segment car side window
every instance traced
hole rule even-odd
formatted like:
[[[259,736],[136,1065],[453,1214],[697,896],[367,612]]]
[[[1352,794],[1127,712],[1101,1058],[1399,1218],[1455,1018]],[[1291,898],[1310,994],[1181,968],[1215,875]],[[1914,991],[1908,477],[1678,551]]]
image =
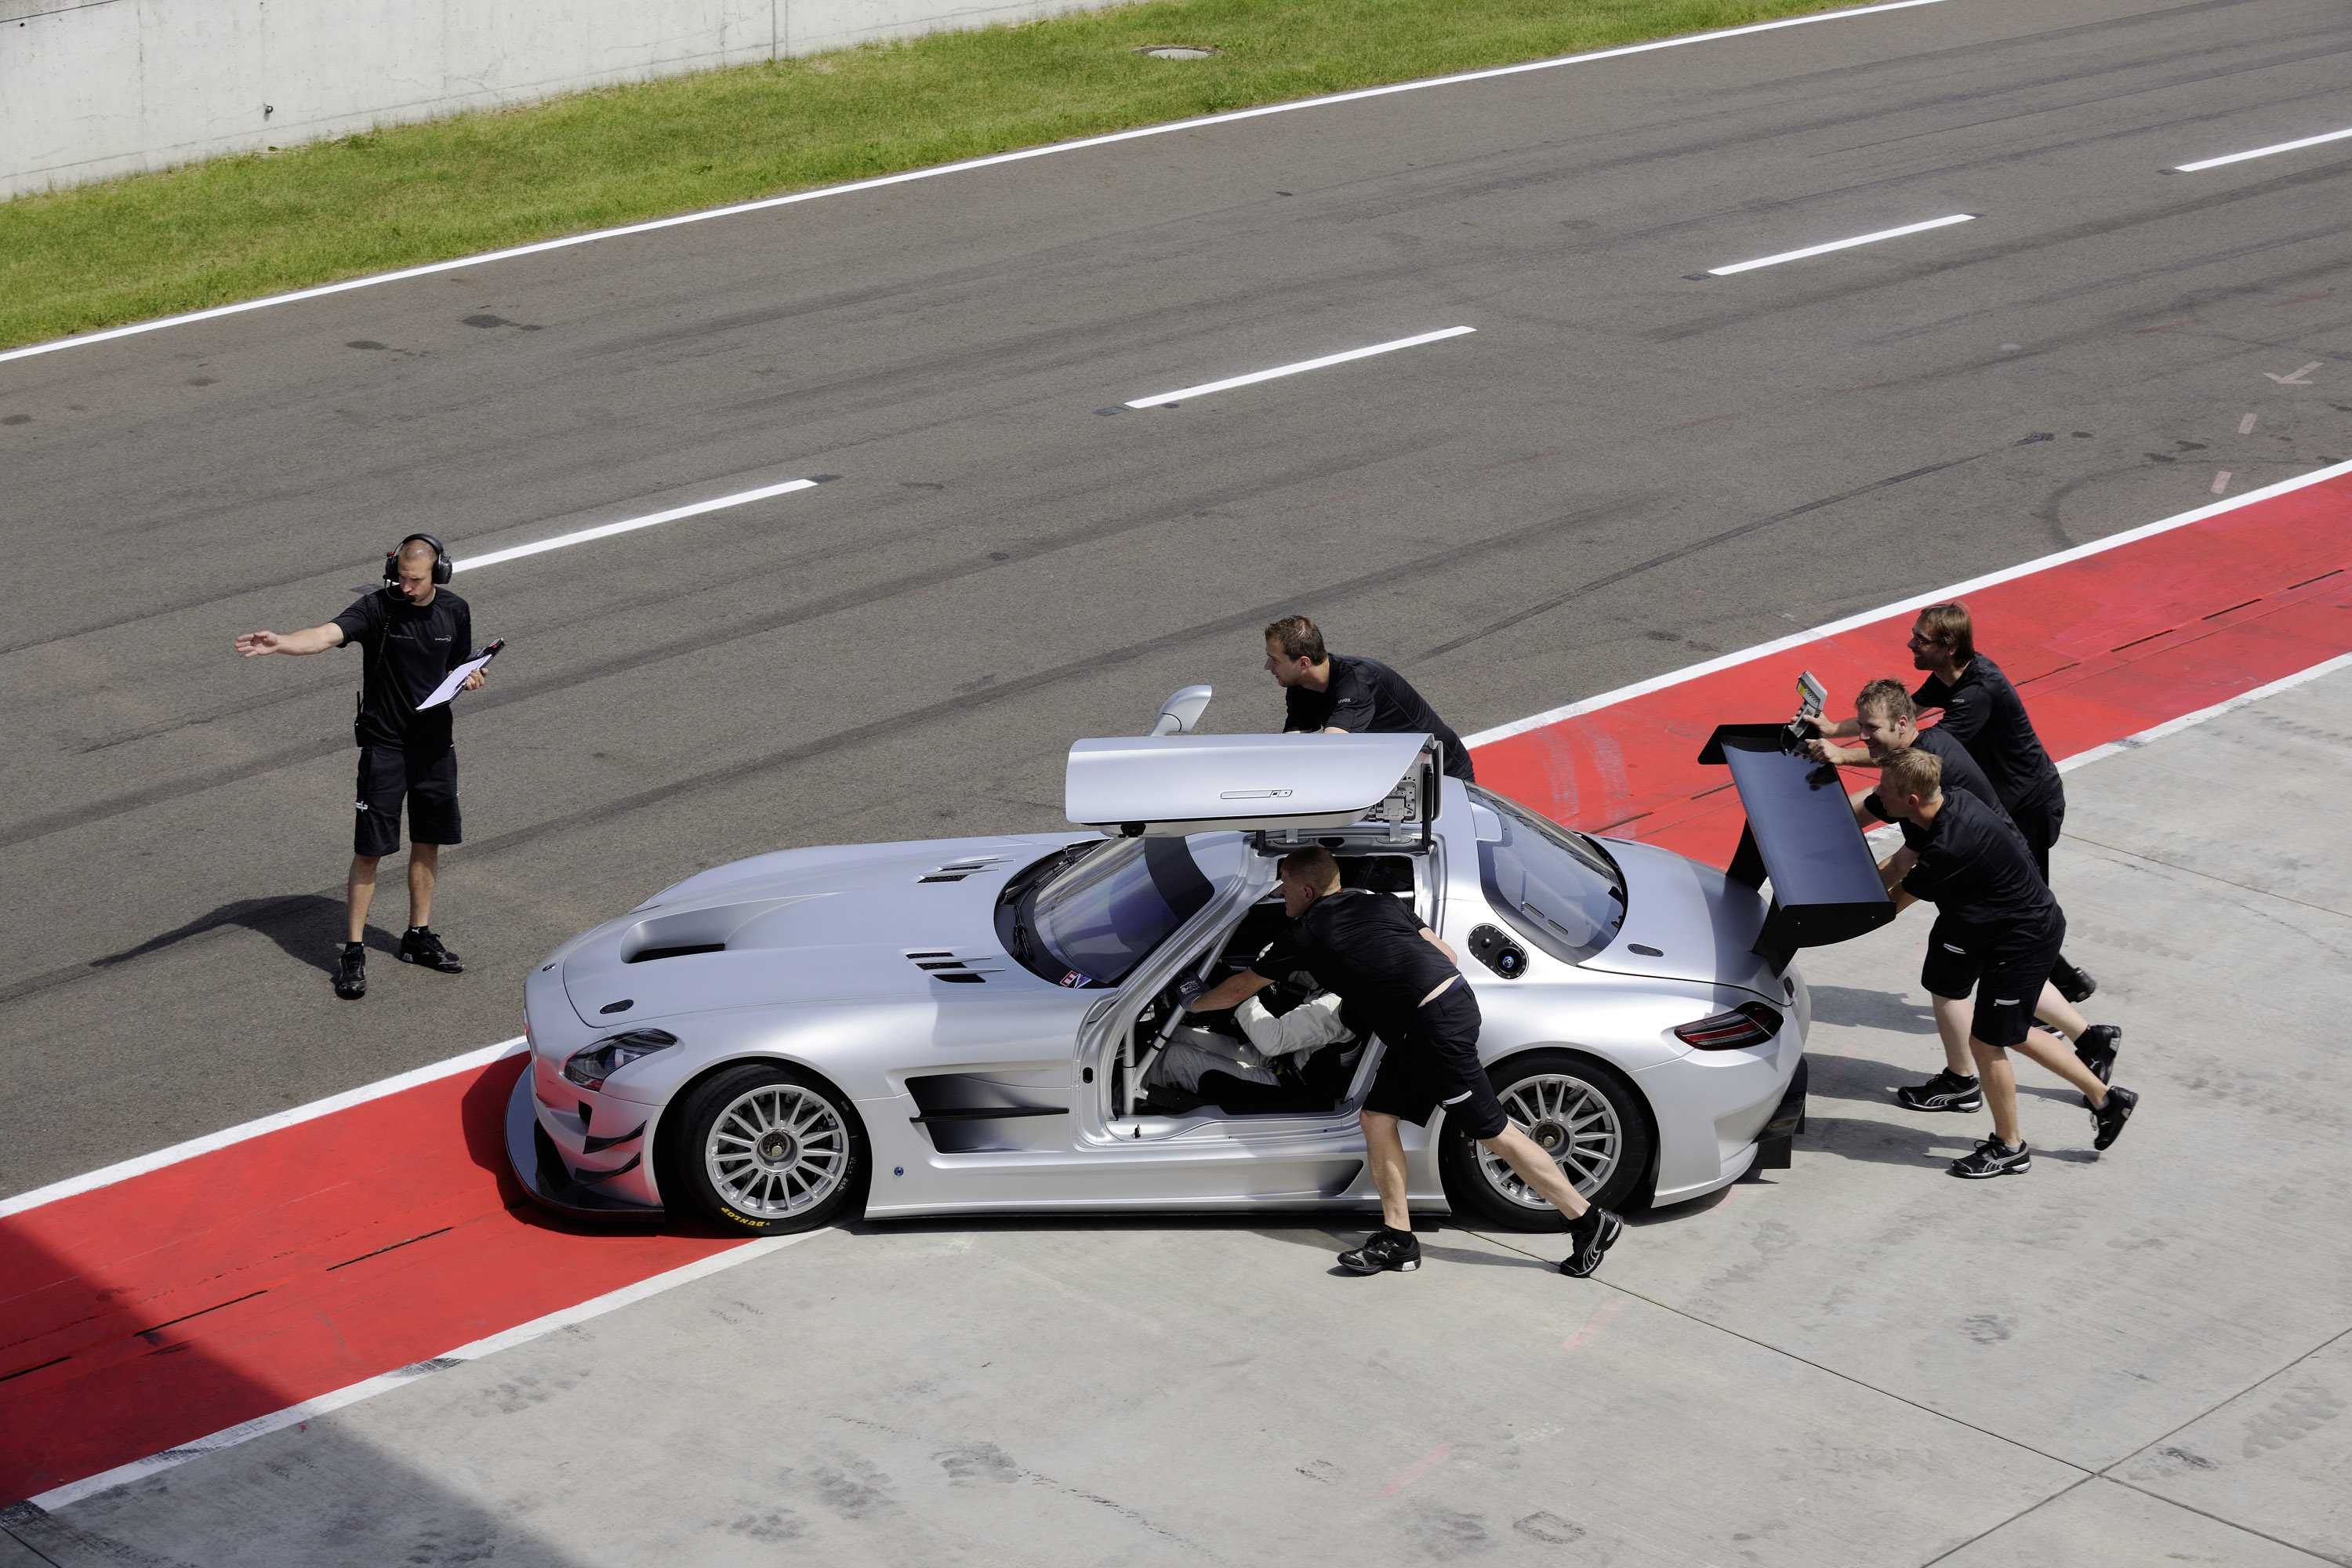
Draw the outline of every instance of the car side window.
[[[1564,962],[1578,963],[1608,946],[1622,924],[1626,908],[1622,878],[1599,846],[1494,793],[1471,785],[1476,802],[1493,812],[1500,826],[1497,837],[1477,843],[1481,882],[1492,910],[1526,940]]]

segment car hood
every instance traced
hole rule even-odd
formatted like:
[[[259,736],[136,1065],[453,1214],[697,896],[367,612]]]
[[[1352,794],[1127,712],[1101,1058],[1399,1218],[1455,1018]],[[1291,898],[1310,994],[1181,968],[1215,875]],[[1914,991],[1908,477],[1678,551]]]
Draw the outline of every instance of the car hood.
[[[734,863],[688,879],[580,939],[562,960],[564,992],[582,1020],[594,1028],[615,1028],[684,1012],[810,1002],[937,1000],[953,992],[982,998],[985,987],[1051,988],[1004,952],[994,928],[994,906],[1007,879],[1077,836],[944,840],[786,851]]]
[[[1627,915],[1613,942],[1601,952],[1584,960],[1583,967],[1633,976],[1737,985],[1779,1002],[1783,990],[1767,963],[1750,951],[1762,927],[1767,907],[1761,894],[1713,868],[1663,848],[1629,840],[1604,840],[1626,881]]]

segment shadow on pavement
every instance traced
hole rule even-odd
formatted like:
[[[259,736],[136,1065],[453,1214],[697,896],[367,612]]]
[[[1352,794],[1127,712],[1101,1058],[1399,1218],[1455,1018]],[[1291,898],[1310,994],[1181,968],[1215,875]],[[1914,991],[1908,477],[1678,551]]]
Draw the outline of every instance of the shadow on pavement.
[[[1833,985],[1817,985],[1811,988],[1811,1016],[1814,1023],[1882,1029],[1896,1033],[1934,1036],[1937,1032],[1933,1012],[1927,1005],[1906,994]]]
[[[343,899],[317,892],[235,900],[134,946],[91,960],[89,967],[96,971],[110,968],[226,928],[242,928],[270,939],[288,955],[329,975],[334,973],[345,913]],[[386,955],[397,954],[398,942],[393,934],[371,923],[363,937],[370,950]]]

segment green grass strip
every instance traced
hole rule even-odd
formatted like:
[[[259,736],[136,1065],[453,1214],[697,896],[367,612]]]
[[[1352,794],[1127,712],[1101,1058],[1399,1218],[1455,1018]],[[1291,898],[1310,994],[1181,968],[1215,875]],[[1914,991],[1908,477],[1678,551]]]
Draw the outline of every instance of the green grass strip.
[[[541,104],[394,128],[271,153],[240,155],[0,204],[0,346],[13,346],[562,235],[1186,117],[1823,10],[1852,0],[1159,0],[1022,26],[950,34],[565,96]],[[1213,58],[1171,62],[1134,51],[1164,43],[1207,43],[1223,51]]]

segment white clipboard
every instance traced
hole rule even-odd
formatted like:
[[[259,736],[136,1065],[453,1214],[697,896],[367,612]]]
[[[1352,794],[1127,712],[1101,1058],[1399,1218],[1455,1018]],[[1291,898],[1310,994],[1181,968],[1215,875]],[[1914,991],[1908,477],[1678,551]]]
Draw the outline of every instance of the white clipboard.
[[[471,675],[484,668],[496,655],[499,646],[493,645],[489,649],[451,670],[432,694],[416,706],[419,711],[448,703]]]

